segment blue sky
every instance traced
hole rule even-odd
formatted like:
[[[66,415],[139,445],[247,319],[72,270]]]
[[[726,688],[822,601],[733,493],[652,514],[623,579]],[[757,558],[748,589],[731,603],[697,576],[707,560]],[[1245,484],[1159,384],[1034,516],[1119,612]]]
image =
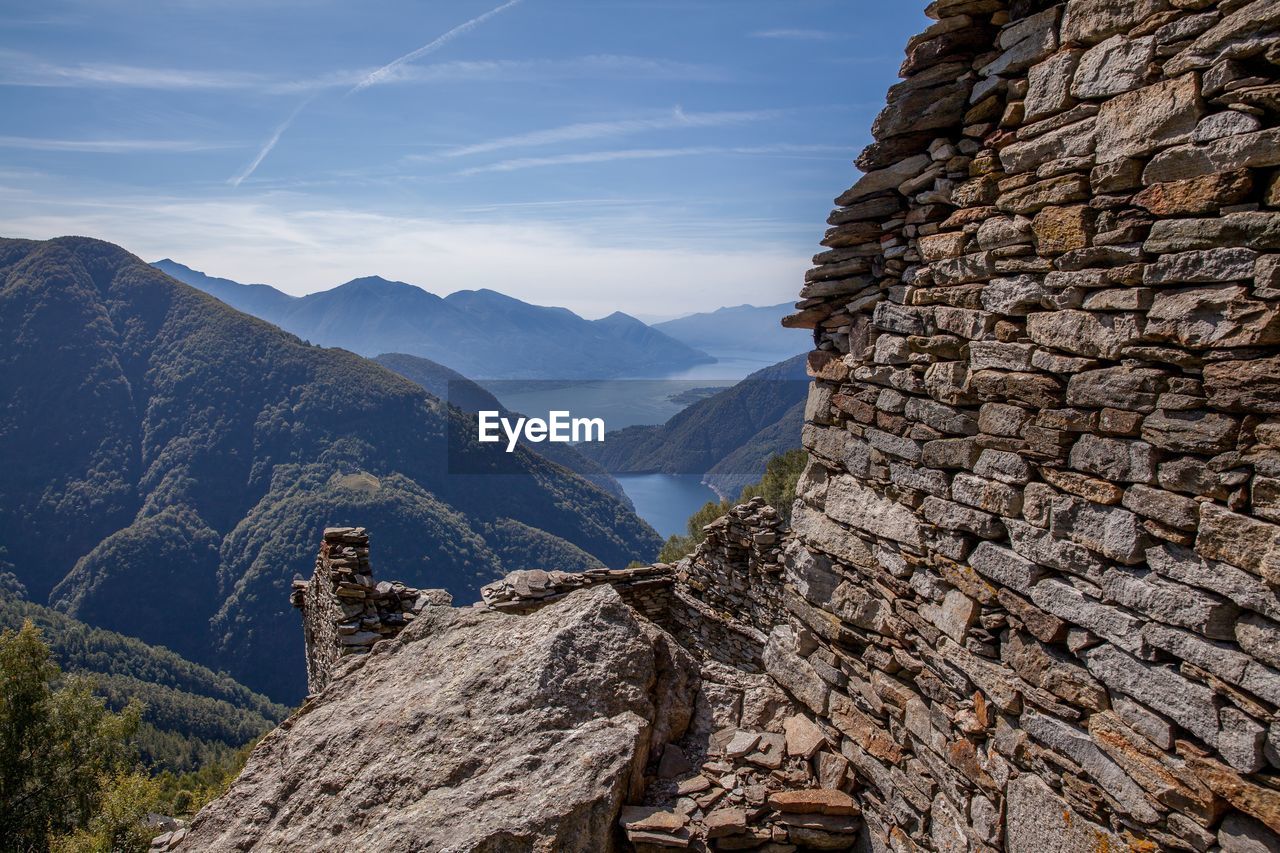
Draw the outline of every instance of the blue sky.
[[[923,3],[876,0],[403,0],[357,3],[333,0],[4,0],[0,37],[0,235],[41,238],[77,232],[118,242],[148,260],[166,256],[213,274],[305,293],[371,273],[408,281],[438,293],[482,286],[597,317],[617,309],[650,316],[745,303],[766,304],[792,299],[822,232],[832,198],[857,178],[852,162],[896,74],[906,39],[924,26]]]

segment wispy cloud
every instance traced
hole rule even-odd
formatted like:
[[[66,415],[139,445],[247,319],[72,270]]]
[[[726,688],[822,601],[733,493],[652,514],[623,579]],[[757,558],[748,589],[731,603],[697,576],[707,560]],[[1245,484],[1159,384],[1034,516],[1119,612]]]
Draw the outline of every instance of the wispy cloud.
[[[227,90],[261,88],[269,85],[269,78],[251,72],[157,68],[112,63],[64,65],[43,61],[19,52],[0,50],[0,85],[51,88],[97,87],[166,90]]]
[[[10,136],[0,136],[0,148],[19,149],[41,151],[121,154],[145,152],[187,152],[211,150],[238,146],[189,140],[123,139],[103,139],[83,140]]]
[[[468,32],[494,16],[518,4],[523,0],[507,0],[509,1],[483,14],[473,18],[457,26],[418,49],[402,56],[366,75],[347,94],[353,94],[377,83],[388,76],[394,74],[397,69],[416,59],[434,52],[459,36]],[[293,111],[276,129],[247,167],[227,181],[236,188],[257,169],[278,143],[285,132],[317,94],[301,102]]]
[[[622,136],[658,130],[717,127],[772,119],[779,115],[779,111],[728,111],[688,113],[677,107],[668,114],[646,118],[638,118],[599,122],[576,123],[553,128],[502,137],[445,151],[442,156],[456,157],[509,149]]]
[[[436,51],[458,37],[474,29],[493,17],[522,2],[522,0],[507,0],[509,1],[483,14],[473,18],[457,26],[423,46],[400,57],[370,73],[357,83],[351,92],[355,93],[376,84],[393,73],[398,68]]]
[[[751,33],[752,37],[759,38],[791,40],[822,41],[834,40],[840,36],[832,32],[816,29],[784,28],[758,31]]]
[[[154,67],[112,63],[86,64],[56,64],[22,52],[0,49],[0,86],[47,88],[107,88],[173,91],[254,91],[276,95],[297,95],[332,89],[347,89],[368,78],[375,69],[338,70],[312,76],[289,76],[248,71]],[[577,57],[522,60],[503,59],[454,61],[396,66],[378,79],[379,84],[424,84],[482,82],[531,82],[568,79],[607,79],[724,82],[731,78],[726,70],[716,66],[629,55],[594,54]]]
[[[279,125],[254,158],[242,171],[228,180],[229,184],[234,187],[239,187],[241,183],[253,173],[277,144],[285,131],[290,127],[303,110],[316,96],[314,95],[299,103],[288,117]]]
[[[461,176],[498,172],[507,172],[541,167],[602,163],[629,160],[642,160],[715,155],[744,156],[796,156],[807,157],[836,154],[847,154],[847,146],[775,144],[758,146],[712,146],[630,149],[576,153],[534,158],[517,158],[465,169],[455,173]]]

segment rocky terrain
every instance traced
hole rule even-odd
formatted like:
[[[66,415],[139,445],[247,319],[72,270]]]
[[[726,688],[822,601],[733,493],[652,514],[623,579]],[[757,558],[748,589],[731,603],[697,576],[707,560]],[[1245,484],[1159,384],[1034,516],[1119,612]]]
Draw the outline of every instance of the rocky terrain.
[[[589,833],[597,849],[964,851],[1274,851],[1280,848],[1280,166],[1280,3],[1270,0],[937,0],[927,8],[935,24],[908,44],[902,75],[857,162],[864,173],[839,199],[790,325],[814,330],[803,440],[810,455],[787,531],[759,501],[735,509],[679,564],[577,578],[552,571],[507,576],[474,611],[423,609],[402,632],[339,665],[329,686],[257,751],[241,781],[198,818],[182,849],[300,843],[283,826],[311,827],[318,845],[397,846],[402,835],[437,850],[580,849]],[[503,691],[444,710],[434,695],[482,681]],[[536,741],[539,771],[508,775],[508,756]],[[465,811],[470,819],[448,842],[435,832]],[[554,747],[529,732],[542,719],[559,734]],[[524,665],[472,679],[475,665]],[[423,751],[403,774],[405,742]],[[497,840],[522,810],[521,834]],[[581,751],[602,728],[617,738]],[[370,828],[382,813],[399,834]]]

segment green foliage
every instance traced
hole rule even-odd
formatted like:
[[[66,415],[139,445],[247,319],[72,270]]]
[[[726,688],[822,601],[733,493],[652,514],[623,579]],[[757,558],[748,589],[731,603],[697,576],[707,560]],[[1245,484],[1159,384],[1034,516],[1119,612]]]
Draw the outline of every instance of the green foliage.
[[[97,806],[87,826],[63,837],[53,839],[50,847],[51,853],[146,853],[156,832],[145,823],[148,814],[162,808],[159,782],[139,772],[120,772],[100,780],[100,794]]]
[[[133,638],[90,626],[55,611],[28,602],[0,597],[0,628],[19,629],[27,620],[37,626],[54,660],[64,672],[90,675],[95,685],[95,694],[104,699],[109,710],[121,711],[132,703],[143,708],[134,741],[143,764],[154,771],[189,772],[210,764],[225,763],[245,743],[270,729],[289,712],[287,708],[251,691],[227,676],[186,660],[164,648],[150,646]]]
[[[739,496],[738,504],[758,496],[764,498],[765,502],[776,509],[784,522],[789,526],[797,483],[807,463],[807,452],[802,448],[797,448],[773,457],[767,462],[764,475],[758,483],[745,487]]]
[[[50,838],[88,828],[107,800],[111,782],[130,772],[135,758],[129,740],[137,729],[140,709],[132,704],[119,714],[113,713],[93,694],[90,680],[81,676],[62,676],[35,626],[28,620],[18,631],[0,631],[0,837],[14,851],[42,851],[48,849]]]
[[[775,508],[784,522],[789,524],[796,486],[807,460],[807,453],[802,449],[795,449],[769,459],[762,480],[744,488],[738,500],[732,504],[728,501],[708,502],[688,518],[686,535],[673,535],[666,540],[658,558],[659,562],[674,562],[691,553],[704,541],[706,534],[703,528],[729,511],[733,505],[743,503],[757,496],[764,498],[767,504]]]
[[[256,739],[235,750],[230,751],[190,772],[178,774],[166,771],[155,777],[158,788],[158,803],[155,811],[175,817],[192,815],[209,802],[224,792],[242,769],[252,749],[257,743]]]

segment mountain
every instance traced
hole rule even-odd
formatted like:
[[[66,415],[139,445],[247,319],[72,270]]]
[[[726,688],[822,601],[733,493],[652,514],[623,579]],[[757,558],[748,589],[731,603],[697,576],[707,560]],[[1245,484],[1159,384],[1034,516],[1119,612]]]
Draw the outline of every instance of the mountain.
[[[151,768],[186,772],[223,756],[274,727],[288,712],[288,708],[252,691],[227,676],[191,662],[165,648],[148,645],[136,639],[90,626],[50,609],[12,596],[0,596],[0,629],[17,630],[28,618],[37,626],[61,671],[89,675],[112,709],[117,711],[133,698],[145,704],[139,738],[143,758]]]
[[[808,386],[804,355],[799,355],[753,373],[740,382],[691,405],[661,425],[630,427],[607,434],[604,442],[581,444],[579,451],[603,465],[611,473],[707,474],[706,483],[723,495],[736,497],[744,486],[759,480],[768,458],[799,446],[804,403]]]
[[[446,587],[463,601],[474,600],[480,585],[523,564],[521,555],[533,553],[550,568],[620,565],[655,554],[661,541],[626,505],[570,471],[522,449],[510,454],[476,442],[472,420],[393,372],[347,351],[315,347],[173,279],[116,246],[87,238],[0,242],[0,456],[7,464],[0,486],[0,545],[6,565],[33,598],[85,622],[168,647],[190,659],[228,671],[243,684],[283,701],[302,696],[301,639],[286,597],[293,574],[309,571],[323,526],[360,523],[377,531],[373,561],[392,563],[403,580],[418,587]]]
[[[659,375],[714,360],[705,353],[619,312],[593,322],[564,308],[536,306],[488,289],[458,291],[443,298],[410,284],[373,277],[358,278],[334,288],[296,298],[264,285],[245,285],[203,274],[167,258],[153,264],[156,268],[233,306],[320,345],[341,347],[369,357],[390,352],[421,356],[477,379],[575,379]]]
[[[378,355],[374,360],[424,388],[427,392],[470,415],[480,411],[497,411],[505,418],[513,415],[493,394],[456,371],[427,359],[400,353]],[[588,480],[632,508],[633,504],[619,483],[598,463],[582,455],[572,445],[544,442],[529,451],[564,467]]]
[[[712,312],[698,313],[667,321],[653,324],[652,328],[690,346],[718,355],[748,351],[754,357],[779,360],[812,349],[809,336],[781,327],[780,319],[795,310],[791,301],[777,305],[769,306],[744,305],[720,308]]]

